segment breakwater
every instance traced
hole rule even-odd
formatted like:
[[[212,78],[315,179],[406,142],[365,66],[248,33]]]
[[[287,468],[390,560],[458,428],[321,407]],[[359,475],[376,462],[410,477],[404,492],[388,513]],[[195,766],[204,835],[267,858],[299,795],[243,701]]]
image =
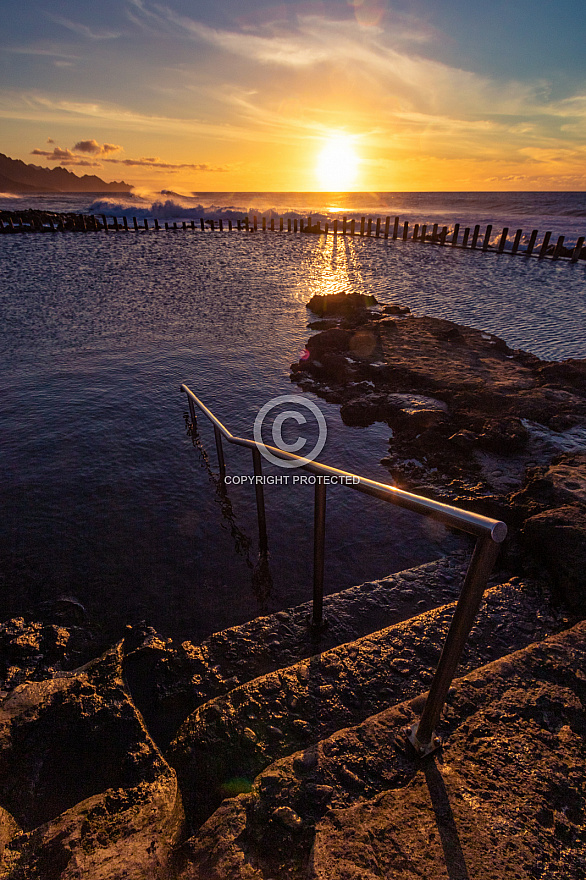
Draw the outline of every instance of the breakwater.
[[[36,211],[26,211],[19,214],[4,211],[0,215],[0,234],[84,232],[128,233],[196,231],[203,232],[272,232],[300,234],[356,236],[394,242],[455,248],[528,258],[563,260],[573,263],[586,259],[583,235],[567,244],[565,234],[553,239],[551,230],[540,233],[536,228],[526,233],[520,228],[512,232],[508,226],[495,233],[492,224],[461,227],[459,223],[450,225],[411,223],[398,217],[361,217],[359,221],[342,217],[322,226],[320,221],[312,222],[312,218],[270,217],[247,214],[234,221],[202,217],[198,220],[162,222],[155,218],[139,220],[135,217],[86,214],[52,214]]]

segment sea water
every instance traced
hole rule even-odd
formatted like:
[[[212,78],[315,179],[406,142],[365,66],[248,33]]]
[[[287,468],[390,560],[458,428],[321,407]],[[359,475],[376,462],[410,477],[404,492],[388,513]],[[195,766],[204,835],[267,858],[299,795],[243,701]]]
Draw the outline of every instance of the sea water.
[[[259,408],[276,397],[299,392],[288,373],[311,334],[306,303],[314,293],[347,292],[374,293],[381,303],[400,302],[418,313],[438,315],[499,334],[510,344],[552,359],[583,356],[586,349],[586,287],[584,266],[356,237],[196,232],[0,236],[0,356],[3,364],[0,415],[3,514],[0,529],[4,614],[22,614],[63,595],[75,596],[112,635],[143,618],[167,635],[197,639],[220,628],[310,599],[312,574],[313,488],[291,482],[265,487],[270,555],[268,571],[259,562],[254,488],[236,484],[221,492],[211,425],[199,418],[200,449],[186,432],[187,403],[178,386],[184,381],[235,434],[250,438]],[[479,223],[546,229],[575,238],[584,231],[584,194],[443,194],[369,194],[320,201],[308,194],[256,194],[163,195],[159,204],[131,197],[39,196],[0,200],[0,207],[30,207],[182,220],[207,215],[227,218],[247,210],[326,218],[407,212],[414,222]],[[454,546],[454,538],[438,526],[342,487],[327,491],[326,593],[435,558]],[[390,429],[381,423],[366,429],[343,426],[338,406],[304,395],[319,405],[327,422],[327,440],[319,460],[387,483],[390,475],[379,463],[389,448]],[[230,475],[251,475],[250,452],[232,446],[225,449]],[[265,465],[266,475],[277,475],[277,467]]]

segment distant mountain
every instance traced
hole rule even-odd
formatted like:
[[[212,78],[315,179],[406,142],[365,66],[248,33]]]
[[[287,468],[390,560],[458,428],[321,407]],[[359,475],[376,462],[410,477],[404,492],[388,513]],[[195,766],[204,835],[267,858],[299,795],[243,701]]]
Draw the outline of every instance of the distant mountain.
[[[62,167],[50,169],[16,160],[0,153],[0,191],[15,193],[44,192],[128,192],[132,190],[132,186],[122,181],[109,183],[94,175],[84,175],[80,177]]]

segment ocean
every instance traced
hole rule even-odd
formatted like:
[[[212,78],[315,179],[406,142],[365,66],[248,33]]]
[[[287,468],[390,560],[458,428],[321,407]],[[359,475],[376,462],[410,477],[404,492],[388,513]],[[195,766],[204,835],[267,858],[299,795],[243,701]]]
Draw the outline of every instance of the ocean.
[[[120,635],[125,624],[145,620],[165,635],[196,640],[216,630],[311,599],[313,492],[311,486],[265,486],[270,557],[268,574],[259,563],[254,489],[233,484],[225,497],[219,490],[212,429],[200,419],[201,449],[195,449],[186,431],[187,401],[178,388],[185,381],[235,434],[251,438],[258,410],[275,397],[299,393],[289,378],[289,365],[298,358],[310,333],[306,303],[313,294],[339,291],[373,293],[382,304],[401,303],[416,313],[440,316],[498,334],[511,345],[550,359],[585,356],[586,348],[586,283],[584,263],[552,262],[365,238],[205,232],[171,233],[0,235],[0,356],[3,368],[0,407],[2,506],[0,561],[3,585],[0,609],[5,616],[26,614],[65,595],[75,597],[110,636]],[[0,198],[0,209],[34,208],[165,220],[236,219],[246,213],[269,217],[307,217],[327,223],[337,217],[400,217],[408,222],[493,226],[493,230],[551,231],[571,244],[586,230],[586,193],[353,193],[342,197],[308,193],[164,193],[147,196],[45,195]],[[340,486],[328,491],[326,543],[326,592],[333,592],[436,557],[461,543],[435,525]],[[379,424],[366,429],[344,427],[337,406],[305,395],[319,406],[327,422],[327,441],[319,460],[386,482],[390,477],[379,462],[389,448],[390,428]],[[229,475],[252,473],[246,450],[226,448]]]

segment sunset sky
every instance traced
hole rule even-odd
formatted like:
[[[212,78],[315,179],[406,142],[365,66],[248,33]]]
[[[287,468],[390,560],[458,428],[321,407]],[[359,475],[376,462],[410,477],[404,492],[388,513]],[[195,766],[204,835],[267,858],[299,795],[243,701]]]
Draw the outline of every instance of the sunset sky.
[[[586,18],[583,0],[332,0],[289,0],[279,3],[256,0],[166,0],[102,0],[98,4],[67,0],[11,2],[2,3],[0,118],[2,129],[0,152],[22,160],[128,182],[151,190],[204,191],[308,191],[335,188],[372,191],[439,190],[585,190],[586,184]]]

